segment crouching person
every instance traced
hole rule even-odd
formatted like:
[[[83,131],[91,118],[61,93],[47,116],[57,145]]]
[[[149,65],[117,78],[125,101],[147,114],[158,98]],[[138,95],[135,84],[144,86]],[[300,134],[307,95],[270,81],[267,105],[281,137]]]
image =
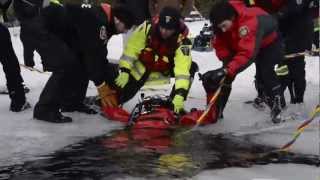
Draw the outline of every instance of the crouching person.
[[[194,75],[198,68],[196,64],[192,62],[191,53],[191,41],[187,38],[188,30],[184,23],[180,20],[181,18],[180,13],[175,8],[166,7],[161,12],[159,17],[154,19],[152,22],[146,21],[136,29],[128,40],[128,43],[120,60],[119,64],[121,72],[115,80],[115,84],[119,87],[120,94],[119,101],[121,105],[132,98],[144,84],[162,81],[167,82],[171,76],[175,77],[175,84],[171,93],[172,102],[175,113],[180,113],[184,108],[184,102],[188,94]]]
[[[100,96],[102,105],[114,107],[118,105],[115,92],[110,86],[117,74],[117,68],[108,63],[107,54],[108,54],[107,47],[108,40],[115,34],[125,32],[130,29],[134,21],[131,12],[126,8],[121,6],[113,7],[107,4],[101,4],[98,6],[82,6],[78,4],[67,4],[63,5],[56,1],[49,2],[45,0],[39,4],[37,0],[33,5],[21,0],[16,0],[16,12],[20,12],[21,16],[29,10],[34,11],[29,18],[37,17],[38,20],[33,29],[34,38],[37,42],[36,49],[41,56],[44,67],[47,71],[52,71],[52,75],[47,82],[34,109],[34,119],[56,123],[63,123],[72,122],[71,118],[61,114],[61,112],[71,112],[76,111],[91,114],[97,113],[83,104],[89,80],[92,80],[96,86]]]
[[[216,50],[216,55],[223,63],[223,67],[203,74],[203,84],[207,94],[208,103],[221,82],[221,92],[216,100],[216,106],[212,106],[212,108],[205,118],[209,119],[217,113],[219,118],[223,118],[223,111],[228,100],[231,91],[232,83],[237,75],[248,67],[251,63],[255,62],[257,71],[265,86],[265,91],[271,100],[269,104],[271,111],[271,121],[278,124],[281,120],[280,114],[281,112],[280,98],[282,93],[280,83],[274,70],[274,66],[280,62],[283,58],[283,54],[277,30],[276,22],[272,17],[262,10],[258,8],[247,8],[243,2],[232,0],[221,0],[212,7],[210,14],[210,20],[214,27],[216,36],[213,41],[213,46]]]

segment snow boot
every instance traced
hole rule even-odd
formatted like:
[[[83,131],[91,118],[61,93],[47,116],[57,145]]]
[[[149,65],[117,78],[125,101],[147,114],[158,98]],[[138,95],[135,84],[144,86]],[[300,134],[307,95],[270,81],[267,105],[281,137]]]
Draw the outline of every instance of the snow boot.
[[[256,109],[260,110],[264,110],[265,109],[265,105],[263,97],[261,97],[258,96],[253,100],[253,104],[252,104]]]
[[[36,105],[34,111],[34,116],[33,114],[34,119],[38,120],[45,121],[53,123],[68,123],[72,122],[72,118],[62,115],[61,112],[58,111],[46,110],[39,108],[40,107]]]
[[[49,112],[44,115],[40,116],[38,115],[34,115],[34,119],[39,120],[45,121],[53,123],[68,123],[72,122],[72,118],[71,118],[67,116],[62,115],[60,112]]]
[[[281,108],[281,97],[278,95],[273,98],[271,110],[271,114],[270,114],[272,122],[276,124],[281,122],[282,121],[281,114],[282,109]]]
[[[61,108],[61,112],[73,112],[75,111],[87,114],[94,115],[92,114],[97,114],[97,110],[96,112],[95,110],[91,108],[87,105],[83,103],[81,103],[77,105],[73,105],[63,106]]]
[[[15,88],[15,90],[10,90],[9,92],[9,96],[11,100],[10,109],[10,111],[16,112],[20,112],[31,107],[31,106],[26,100],[25,94],[23,89],[22,86],[18,88]]]
[[[15,112],[20,112],[27,109],[31,108],[30,102],[29,104],[27,101],[25,101],[22,103],[12,100],[14,101],[11,101],[10,107],[10,111]]]

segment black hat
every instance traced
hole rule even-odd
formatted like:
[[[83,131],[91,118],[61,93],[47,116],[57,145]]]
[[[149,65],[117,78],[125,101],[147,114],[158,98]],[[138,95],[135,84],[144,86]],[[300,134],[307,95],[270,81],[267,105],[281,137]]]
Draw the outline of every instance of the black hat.
[[[161,10],[159,18],[159,25],[164,28],[169,29],[178,29],[180,26],[180,21],[181,17],[180,13],[177,9],[170,7],[166,7]]]
[[[129,29],[134,25],[135,21],[135,17],[133,13],[130,9],[123,5],[114,5],[116,6],[112,6],[112,15],[118,19],[123,23],[124,23],[127,29]]]
[[[225,20],[231,20],[233,16],[236,16],[237,14],[235,10],[232,5],[227,1],[229,0],[218,0],[212,7],[210,11],[210,16],[209,14],[210,22],[214,25],[212,26],[217,27],[217,25],[221,23]]]

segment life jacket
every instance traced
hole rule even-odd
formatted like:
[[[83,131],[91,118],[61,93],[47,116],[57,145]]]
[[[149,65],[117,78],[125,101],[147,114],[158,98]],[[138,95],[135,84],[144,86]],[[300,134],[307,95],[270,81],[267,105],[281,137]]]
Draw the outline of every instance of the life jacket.
[[[170,70],[173,66],[174,62],[175,52],[184,38],[186,38],[186,34],[188,34],[184,31],[188,31],[184,24],[182,24],[180,30],[179,28],[178,32],[168,39],[164,40],[161,37],[159,30],[159,25],[157,19],[153,19],[152,26],[148,36],[146,46],[141,52],[139,56],[139,59],[144,65],[148,71],[159,72],[165,72]]]

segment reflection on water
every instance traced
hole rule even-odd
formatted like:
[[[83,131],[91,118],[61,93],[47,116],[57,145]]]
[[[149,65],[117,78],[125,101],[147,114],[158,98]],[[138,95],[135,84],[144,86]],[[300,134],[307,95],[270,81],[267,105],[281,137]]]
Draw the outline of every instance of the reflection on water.
[[[69,146],[51,155],[46,158],[11,167],[0,167],[0,179],[5,179],[26,180],[55,179],[59,180],[72,179],[86,180],[97,179],[115,179],[123,177],[141,177],[150,179],[164,179],[190,177],[205,169],[218,169],[232,167],[249,167],[255,164],[284,163],[297,163],[313,165],[319,164],[319,160],[317,156],[296,154],[291,154],[271,153],[265,156],[260,155],[275,149],[267,146],[250,143],[250,137],[233,137],[225,135],[205,135],[198,132],[194,132],[181,136],[178,130],[140,129],[130,131],[122,130],[115,131],[107,136],[100,137],[89,139],[80,143]]]

